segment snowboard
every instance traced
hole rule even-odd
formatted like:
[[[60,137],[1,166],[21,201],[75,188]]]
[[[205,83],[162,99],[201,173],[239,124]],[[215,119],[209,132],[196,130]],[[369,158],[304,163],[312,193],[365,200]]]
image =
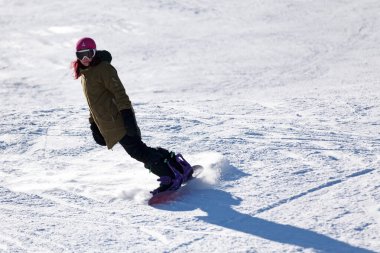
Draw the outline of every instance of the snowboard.
[[[201,165],[194,165],[193,167],[192,165],[193,171],[193,173],[191,178],[187,181],[184,183],[182,185],[179,189],[175,190],[165,191],[158,193],[154,195],[148,200],[148,204],[151,205],[163,204],[177,199],[181,195],[180,192],[192,181],[197,178],[201,174],[204,169]]]

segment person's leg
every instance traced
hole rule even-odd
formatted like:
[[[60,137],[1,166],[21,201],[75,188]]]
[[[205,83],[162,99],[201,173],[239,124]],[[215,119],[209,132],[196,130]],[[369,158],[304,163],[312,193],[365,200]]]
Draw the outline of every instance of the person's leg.
[[[160,148],[157,149],[149,147],[143,142],[139,136],[133,136],[133,137],[126,135],[119,142],[130,156],[135,159],[143,163],[146,168],[147,168],[153,173],[158,176],[168,176],[172,178],[174,177],[174,173],[166,163],[165,159],[169,157],[170,153],[167,150]]]
[[[161,182],[159,187],[150,193],[155,194],[167,190],[175,190],[179,188],[184,181],[188,180],[191,176],[193,171],[191,166],[184,159],[180,154],[176,155],[163,148],[153,148],[149,147],[143,142],[139,136],[132,137],[127,135],[119,142],[131,157],[143,163],[145,167],[149,169],[151,172],[160,177],[158,181]]]

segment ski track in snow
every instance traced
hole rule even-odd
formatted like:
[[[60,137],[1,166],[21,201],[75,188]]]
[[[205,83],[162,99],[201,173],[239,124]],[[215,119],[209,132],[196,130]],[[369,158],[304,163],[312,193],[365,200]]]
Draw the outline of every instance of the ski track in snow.
[[[112,5],[101,1],[0,1],[0,31],[4,38],[0,42],[1,61],[0,66],[0,252],[380,252],[380,123],[379,56],[380,3],[374,0],[352,1],[220,1],[216,2],[192,0],[184,1],[114,1]],[[148,206],[149,192],[157,186],[156,177],[127,155],[120,145],[109,151],[97,146],[92,139],[88,123],[88,111],[79,81],[72,81],[69,65],[74,56],[73,48],[77,40],[84,36],[94,37],[100,49],[107,49],[113,54],[113,62],[133,103],[144,140],[149,146],[162,146],[182,153],[189,162],[202,165],[206,168],[200,179],[183,189],[179,199],[164,205]]]

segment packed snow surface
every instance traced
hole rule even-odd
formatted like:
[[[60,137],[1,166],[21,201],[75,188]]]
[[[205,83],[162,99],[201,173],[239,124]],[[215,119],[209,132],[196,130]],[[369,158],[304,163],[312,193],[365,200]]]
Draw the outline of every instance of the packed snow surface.
[[[380,2],[376,0],[322,0],[318,1],[268,0],[211,1],[203,0],[123,0],[106,1],[0,0],[0,114],[0,252],[333,252],[380,252]],[[111,51],[114,65],[133,103],[144,141],[151,146],[160,146],[182,153],[188,161],[205,167],[204,173],[183,191],[177,201],[152,207],[147,204],[151,190],[158,186],[157,178],[139,163],[128,156],[119,144],[109,151],[93,142],[88,121],[88,109],[79,80],[73,80],[69,66],[75,58],[75,42],[86,35],[95,38],[98,48]]]

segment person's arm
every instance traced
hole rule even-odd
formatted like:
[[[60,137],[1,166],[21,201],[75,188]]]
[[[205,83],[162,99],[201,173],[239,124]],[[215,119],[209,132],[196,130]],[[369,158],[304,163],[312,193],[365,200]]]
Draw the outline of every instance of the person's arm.
[[[104,68],[103,79],[105,87],[108,90],[114,95],[114,102],[117,107],[119,111],[121,111],[125,109],[131,109],[132,107],[131,102],[128,95],[126,94],[125,89],[118,76],[116,69],[111,65],[107,63],[104,63]]]
[[[123,117],[124,125],[127,131],[127,135],[132,136],[141,136],[140,131],[137,125],[137,123],[130,99],[126,93],[124,87],[121,82],[117,74],[116,70],[113,66],[109,64],[105,64],[105,76],[104,83],[105,81],[105,86],[114,96],[114,102]]]
[[[90,126],[91,132],[92,130],[92,135],[96,143],[102,146],[106,146],[106,144],[105,140],[100,131],[94,120],[91,111],[90,113],[89,120]]]

